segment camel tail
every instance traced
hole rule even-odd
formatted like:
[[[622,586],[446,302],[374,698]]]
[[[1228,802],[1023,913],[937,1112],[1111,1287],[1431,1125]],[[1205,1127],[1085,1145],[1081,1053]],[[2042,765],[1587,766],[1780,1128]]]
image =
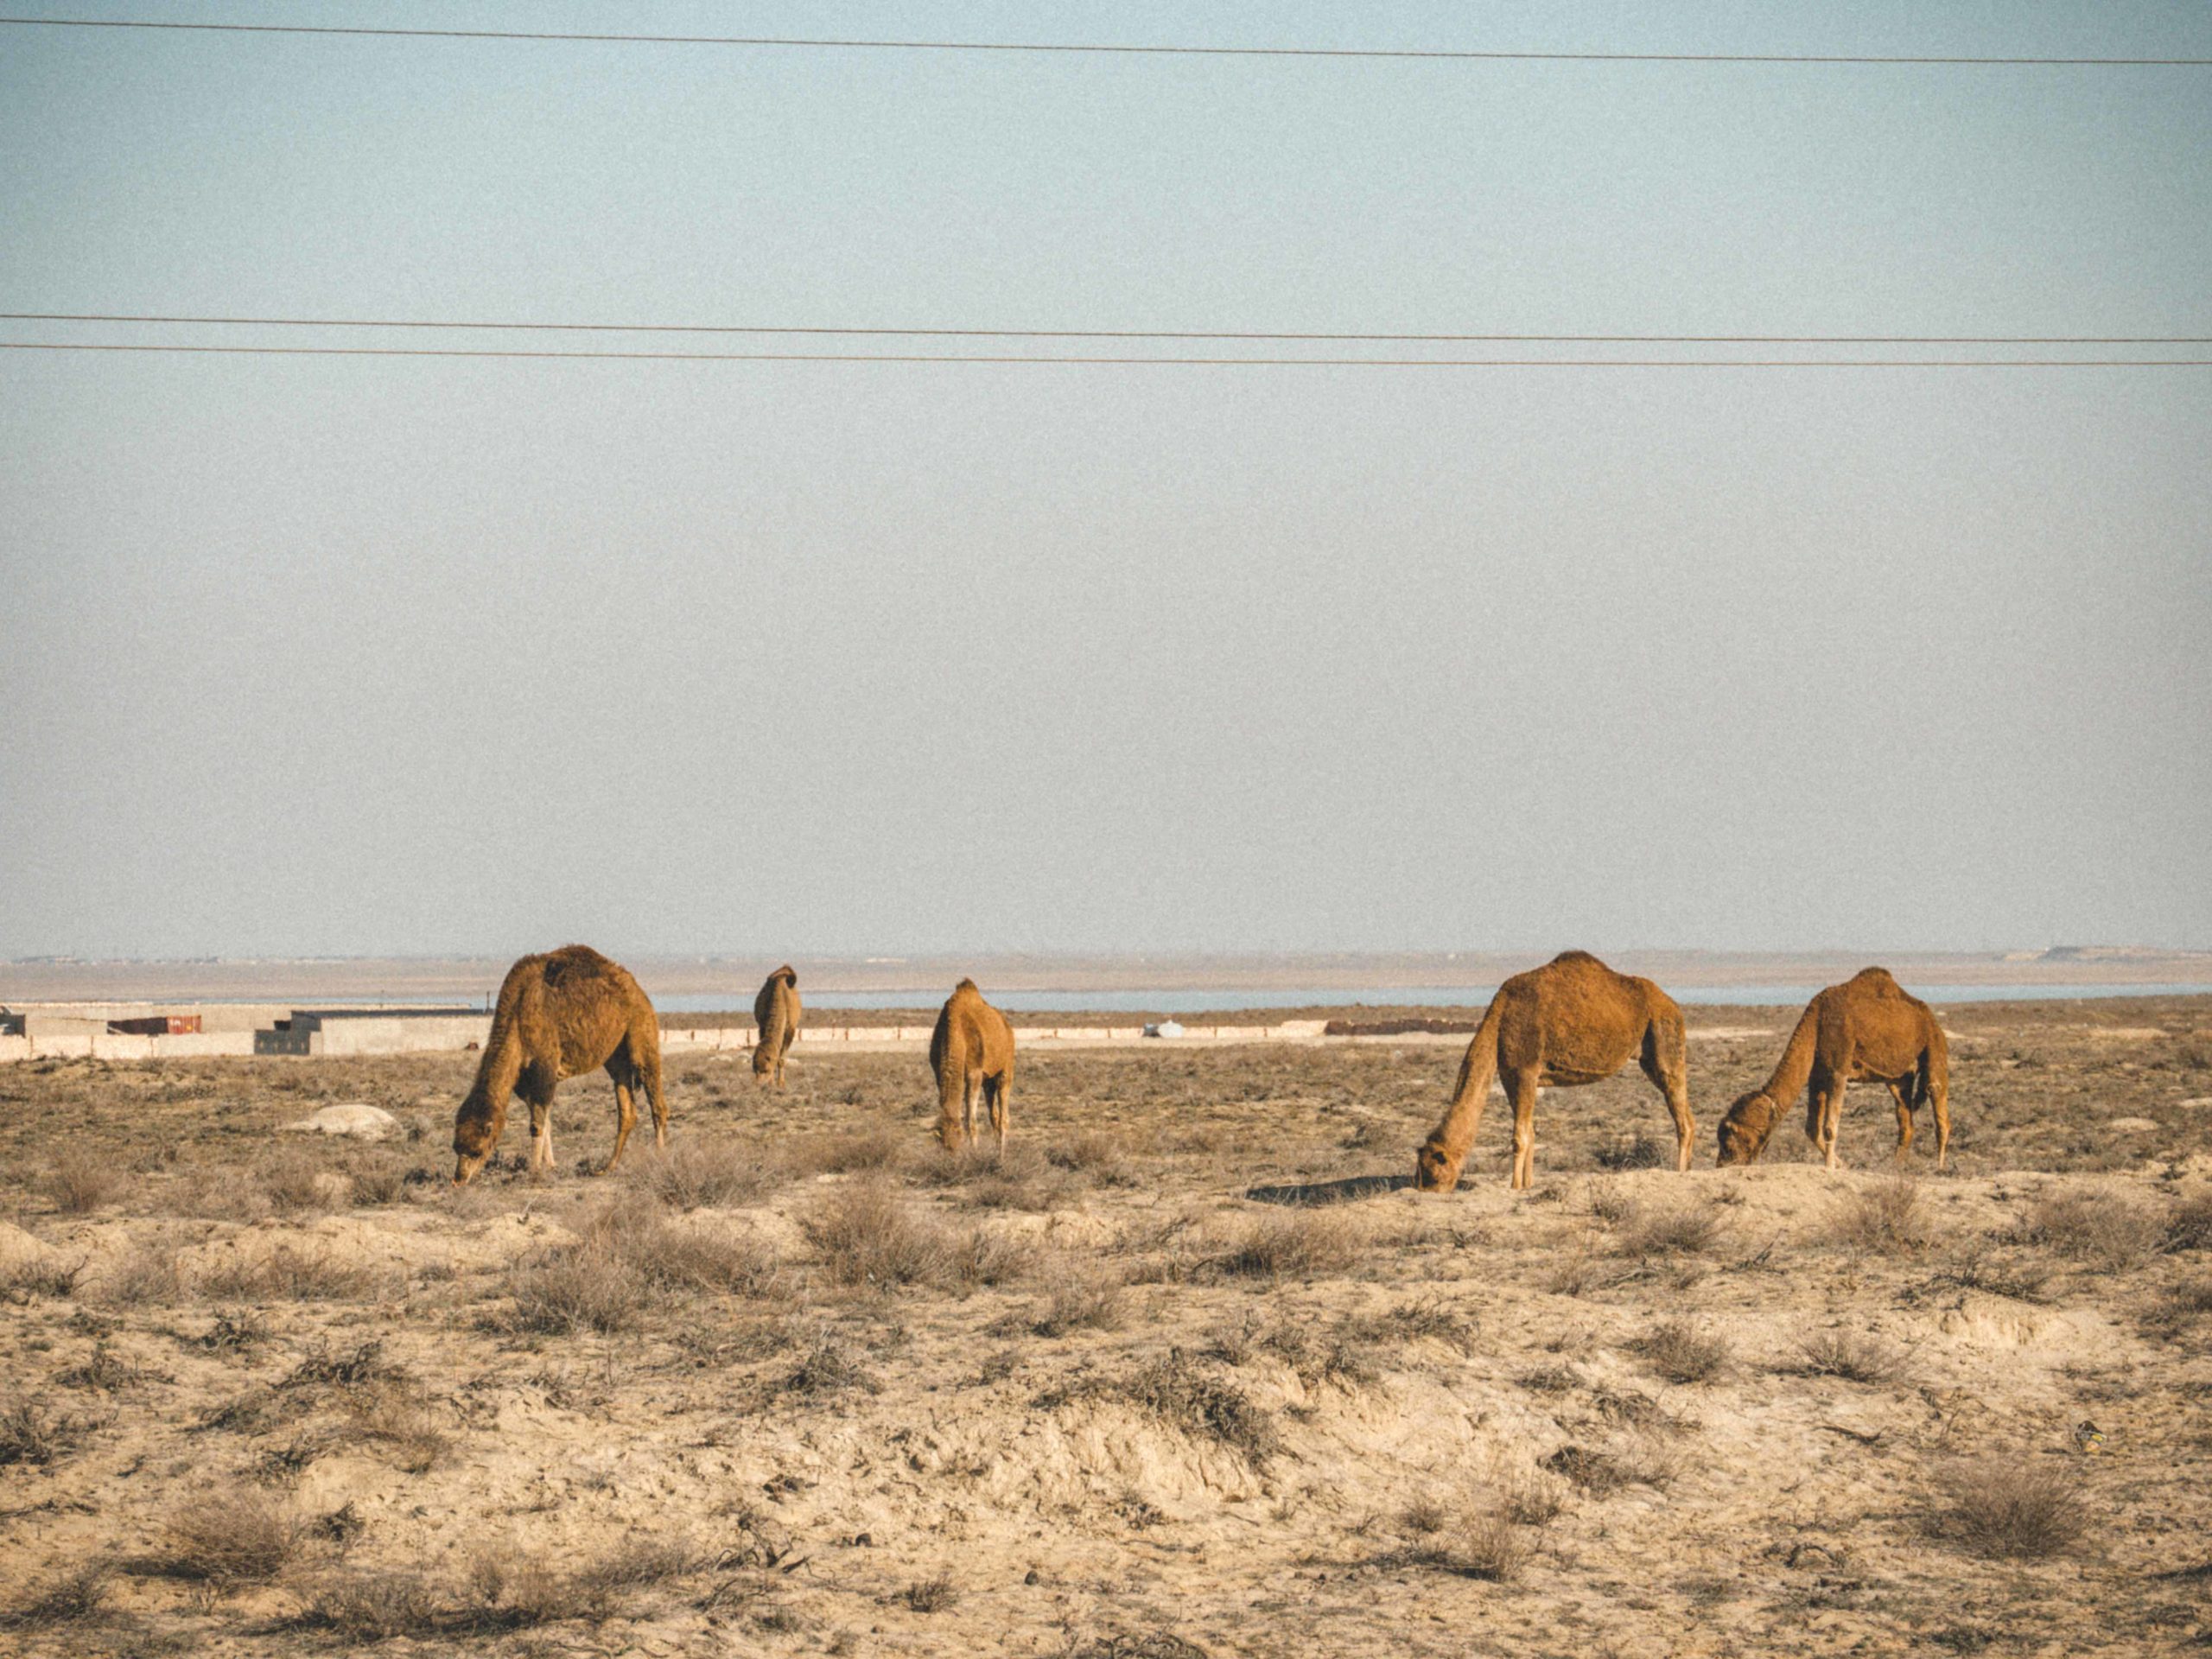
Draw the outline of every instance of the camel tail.
[[[1910,1104],[1916,1109],[1929,1103],[1936,1089],[1948,1087],[1948,1045],[1940,1028],[1931,1021],[1929,1040],[1921,1052],[1911,1092]]]
[[[1819,1022],[1818,999],[1803,1011],[1776,1067],[1762,1090],[1778,1108],[1787,1105],[1806,1089],[1810,1077],[1817,1046]]]

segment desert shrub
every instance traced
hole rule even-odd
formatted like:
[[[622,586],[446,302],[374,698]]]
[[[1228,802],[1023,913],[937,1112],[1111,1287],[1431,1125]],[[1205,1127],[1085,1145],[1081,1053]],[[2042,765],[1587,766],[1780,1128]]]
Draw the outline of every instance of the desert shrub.
[[[40,1298],[62,1300],[72,1296],[86,1265],[83,1258],[66,1258],[53,1250],[37,1255],[19,1258],[0,1271],[0,1295],[14,1302]]]
[[[1476,1322],[1446,1308],[1419,1303],[1406,1303],[1375,1314],[1352,1316],[1343,1322],[1342,1335],[1344,1341],[1379,1344],[1394,1344],[1421,1339],[1436,1340],[1465,1356],[1474,1353],[1478,1329]]]
[[[1541,1460],[1541,1467],[1595,1497],[1602,1497],[1628,1486],[1643,1484],[1664,1488],[1680,1471],[1677,1460],[1647,1442],[1612,1452],[1568,1443]]]
[[[781,1151],[780,1160],[793,1174],[889,1173],[906,1164],[912,1144],[910,1138],[887,1128],[809,1135],[788,1142]]]
[[[443,1615],[436,1595],[424,1580],[413,1574],[397,1572],[362,1572],[329,1574],[307,1586],[301,1611],[292,1622],[295,1628],[326,1632],[350,1643],[369,1643],[404,1637],[424,1638],[440,1634],[451,1621]]]
[[[1540,1394],[1560,1394],[1570,1392],[1582,1385],[1584,1380],[1579,1372],[1566,1364],[1554,1364],[1541,1367],[1525,1374],[1519,1379],[1522,1387]]]
[[[508,1273],[505,1289],[512,1304],[512,1321],[521,1329],[550,1334],[570,1334],[585,1329],[609,1334],[632,1328],[639,1315],[639,1287],[629,1264],[607,1243],[588,1241],[546,1251]]]
[[[1656,1168],[1673,1165],[1675,1154],[1673,1147],[1665,1147],[1641,1129],[1626,1138],[1616,1138],[1599,1147],[1593,1156],[1599,1167],[1613,1171]]]
[[[2066,1258],[2109,1270],[2138,1266],[2162,1245],[2166,1230],[2163,1218],[2147,1208],[2114,1193],[2076,1190],[2045,1193],[2031,1205],[2018,1230],[2022,1243],[2048,1249]]]
[[[288,1214],[330,1209],[338,1202],[337,1183],[327,1179],[324,1166],[309,1154],[296,1148],[284,1148],[265,1156],[252,1171],[261,1191],[276,1213]]]
[[[1048,1410],[1077,1400],[1113,1400],[1140,1407],[1190,1437],[1207,1439],[1242,1453],[1255,1468],[1262,1468],[1281,1448],[1281,1435],[1271,1413],[1253,1402],[1242,1389],[1200,1360],[1177,1349],[1116,1381],[1085,1373],[1046,1390],[1033,1401],[1037,1408]]]
[[[1043,1252],[1033,1236],[997,1231],[984,1226],[954,1235],[954,1281],[963,1286],[999,1286],[1020,1282],[1034,1276]]]
[[[1670,1320],[1661,1324],[1629,1344],[1655,1374],[1672,1382],[1688,1384],[1707,1382],[1726,1369],[1732,1355],[1729,1344],[1722,1338],[1699,1332],[1685,1322]]]
[[[354,1394],[347,1402],[348,1426],[354,1438],[387,1449],[397,1467],[408,1473],[425,1473],[443,1460],[451,1442],[418,1392],[404,1382],[390,1380]]]
[[[1079,1330],[1109,1331],[1119,1328],[1124,1318],[1125,1288],[1121,1274],[1107,1270],[1086,1271],[1078,1269],[1071,1272],[1056,1282],[1046,1303],[1030,1327],[1039,1337],[1058,1337]]]
[[[902,1593],[900,1599],[910,1611],[925,1615],[948,1610],[959,1599],[957,1588],[948,1575],[939,1573],[928,1579],[910,1584]]]
[[[1722,1236],[1721,1220],[1708,1208],[1692,1205],[1633,1208],[1622,1223],[1614,1247],[1617,1254],[1642,1260],[1656,1256],[1701,1254],[1713,1247]]]
[[[396,1204],[403,1200],[413,1167],[407,1159],[395,1152],[366,1152],[350,1160],[345,1173],[352,1185],[353,1203],[365,1206]]]
[[[1929,1224],[1918,1180],[1910,1173],[1899,1172],[1879,1175],[1859,1185],[1833,1205],[1828,1220],[1830,1235],[1834,1242],[1848,1249],[1880,1253],[1911,1253],[1926,1247],[1929,1238]]]
[[[957,1276],[960,1266],[958,1243],[938,1222],[915,1213],[897,1191],[884,1182],[868,1182],[842,1187],[826,1195],[817,1212],[801,1220],[802,1231],[822,1257],[824,1270],[834,1283],[872,1287],[944,1282]]]
[[[687,1539],[632,1543],[574,1571],[562,1571],[537,1556],[511,1547],[483,1550],[471,1561],[468,1575],[469,1599],[467,1611],[454,1624],[480,1634],[528,1628],[573,1619],[599,1619],[615,1611],[629,1594],[694,1571],[702,1563]]]
[[[89,1429],[84,1422],[52,1412],[36,1397],[21,1399],[0,1410],[0,1467],[26,1465],[42,1467],[55,1463],[81,1443]]]
[[[854,1388],[876,1393],[880,1386],[845,1345],[825,1332],[810,1345],[783,1385],[788,1391],[805,1395],[827,1395]]]
[[[250,1488],[240,1487],[212,1492],[187,1501],[166,1517],[162,1568],[172,1576],[222,1584],[264,1582],[276,1576],[291,1559],[301,1541],[301,1528],[279,1501]]]
[[[1409,1502],[1401,1514],[1400,1523],[1402,1529],[1415,1535],[1425,1536],[1441,1531],[1452,1517],[1452,1510],[1441,1498],[1433,1494],[1424,1494]]]
[[[774,1183],[772,1173],[738,1143],[687,1137],[672,1144],[664,1154],[640,1158],[628,1170],[631,1182],[671,1208],[683,1211],[738,1204],[757,1198]]]
[[[1938,1280],[1967,1288],[2029,1302],[2043,1302],[2052,1272],[2049,1267],[2033,1260],[1997,1256],[1979,1242],[1966,1248],[1937,1274]]]
[[[1837,1377],[1866,1385],[1898,1382],[1910,1374],[1912,1358],[1909,1351],[1873,1333],[1831,1329],[1813,1333],[1798,1343],[1795,1355],[1782,1368],[1803,1375]]]
[[[1958,1465],[1947,1472],[1940,1484],[1949,1507],[1933,1519],[1933,1529],[1977,1554],[2005,1559],[2039,1559],[2071,1550],[2086,1531],[2079,1483],[2069,1471],[2028,1459],[1994,1458]]]
[[[0,1611],[0,1629],[26,1630],[94,1623],[104,1617],[114,1573],[113,1565],[104,1559],[73,1567]]]
[[[74,1214],[87,1214],[119,1200],[129,1188],[128,1178],[114,1160],[88,1151],[75,1149],[64,1152],[49,1166],[40,1184],[41,1191],[60,1210]]]
[[[87,1292],[88,1299],[111,1306],[137,1306],[173,1304],[183,1299],[186,1291],[172,1245],[141,1244],[93,1281]]]
[[[1564,1489],[1559,1479],[1530,1471],[1510,1478],[1500,1484],[1497,1497],[1499,1513],[1518,1526],[1538,1527],[1548,1525],[1563,1512],[1566,1501]]]
[[[2178,1205],[2167,1219],[2164,1241],[2164,1249],[2173,1252],[2212,1249],[2212,1192],[2201,1192]]]
[[[390,1285],[386,1277],[365,1264],[343,1261],[326,1251],[306,1251],[283,1243],[257,1258],[236,1257],[200,1274],[194,1288],[217,1300],[258,1301],[268,1300],[328,1301],[368,1300]]]
[[[1100,1130],[1084,1130],[1063,1138],[1046,1150],[1048,1160],[1058,1167],[1084,1174],[1102,1186],[1114,1187],[1134,1185],[1136,1180],[1130,1149],[1121,1136]]]
[[[1529,1544],[1509,1520],[1497,1514],[1471,1513],[1460,1516],[1446,1532],[1440,1529],[1429,1535],[1427,1542],[1389,1553],[1380,1564],[1392,1567],[1423,1567],[1469,1578],[1503,1583],[1517,1580],[1531,1554]]]
[[[1224,1275],[1273,1278],[1305,1278],[1343,1273],[1355,1264],[1360,1255],[1361,1233],[1351,1220],[1335,1209],[1293,1209],[1262,1217],[1249,1224],[1235,1243],[1210,1263],[1213,1270]]]

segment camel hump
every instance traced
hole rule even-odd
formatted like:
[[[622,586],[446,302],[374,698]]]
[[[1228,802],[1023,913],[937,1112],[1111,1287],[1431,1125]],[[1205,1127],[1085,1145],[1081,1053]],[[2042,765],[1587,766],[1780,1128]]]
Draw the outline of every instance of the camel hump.
[[[1879,966],[1871,966],[1858,971],[1851,982],[1873,991],[1898,992],[1902,989],[1890,971]]]
[[[1585,950],[1575,949],[1562,952],[1554,959],[1554,964],[1578,963],[1600,967],[1605,966],[1596,956]]]
[[[963,991],[971,992],[978,992],[978,988],[975,981],[970,977],[963,977],[955,987],[955,994]]]
[[[590,946],[569,944],[547,954],[542,959],[541,973],[547,984],[555,983],[571,976],[602,974],[613,967],[613,962]]]

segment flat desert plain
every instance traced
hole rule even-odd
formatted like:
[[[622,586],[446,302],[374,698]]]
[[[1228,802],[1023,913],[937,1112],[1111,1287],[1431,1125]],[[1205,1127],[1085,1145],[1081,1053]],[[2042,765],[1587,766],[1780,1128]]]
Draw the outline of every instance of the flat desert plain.
[[[2212,1645],[2212,1003],[2148,1001],[1955,1007],[1953,1168],[1936,1175],[1928,1126],[1901,1176],[1886,1093],[1853,1090],[1837,1173],[1813,1166],[1794,1117],[1756,1168],[1712,1167],[1717,1116],[1771,1065],[1796,1010],[1692,1009],[1697,1167],[1675,1173],[1664,1109],[1638,1076],[1543,1097],[1534,1188],[1507,1191],[1507,1116],[1495,1100],[1459,1192],[1423,1197],[1402,1185],[1459,1059],[1452,1042],[1130,1048],[1025,1056],[1006,1155],[941,1154],[918,1054],[798,1052],[784,1093],[757,1091],[741,1058],[670,1056],[671,1147],[599,1177],[613,1116],[603,1078],[563,1086],[554,1179],[527,1179],[518,1119],[495,1170],[456,1194],[445,1145],[473,1055],[0,1068],[0,1646],[20,1653],[969,1654],[1084,1656],[2174,1652]],[[356,1101],[392,1113],[398,1133],[377,1145],[283,1130],[318,1107]]]

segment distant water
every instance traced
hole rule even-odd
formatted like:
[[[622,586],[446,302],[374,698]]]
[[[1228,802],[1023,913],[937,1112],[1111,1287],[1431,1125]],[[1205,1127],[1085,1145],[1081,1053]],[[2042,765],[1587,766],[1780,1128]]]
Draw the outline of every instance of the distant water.
[[[1487,1005],[1496,987],[1398,987],[1358,989],[1325,988],[1281,989],[985,991],[993,1004],[1010,1012],[1164,1013],[1234,1012],[1311,1007],[1422,1006],[1479,1008]],[[1937,1005],[2011,1001],[2074,1000],[2212,994],[2212,983],[2154,983],[2138,985],[2093,984],[1907,986],[1915,995]],[[1677,1001],[1688,1005],[1802,1005],[1822,987],[1808,983],[1681,988],[1669,991]],[[866,1010],[933,1007],[942,997],[926,992],[810,991],[801,985],[806,1008]],[[732,992],[656,995],[655,1007],[664,1014],[721,1011],[750,1007],[750,998]]]

